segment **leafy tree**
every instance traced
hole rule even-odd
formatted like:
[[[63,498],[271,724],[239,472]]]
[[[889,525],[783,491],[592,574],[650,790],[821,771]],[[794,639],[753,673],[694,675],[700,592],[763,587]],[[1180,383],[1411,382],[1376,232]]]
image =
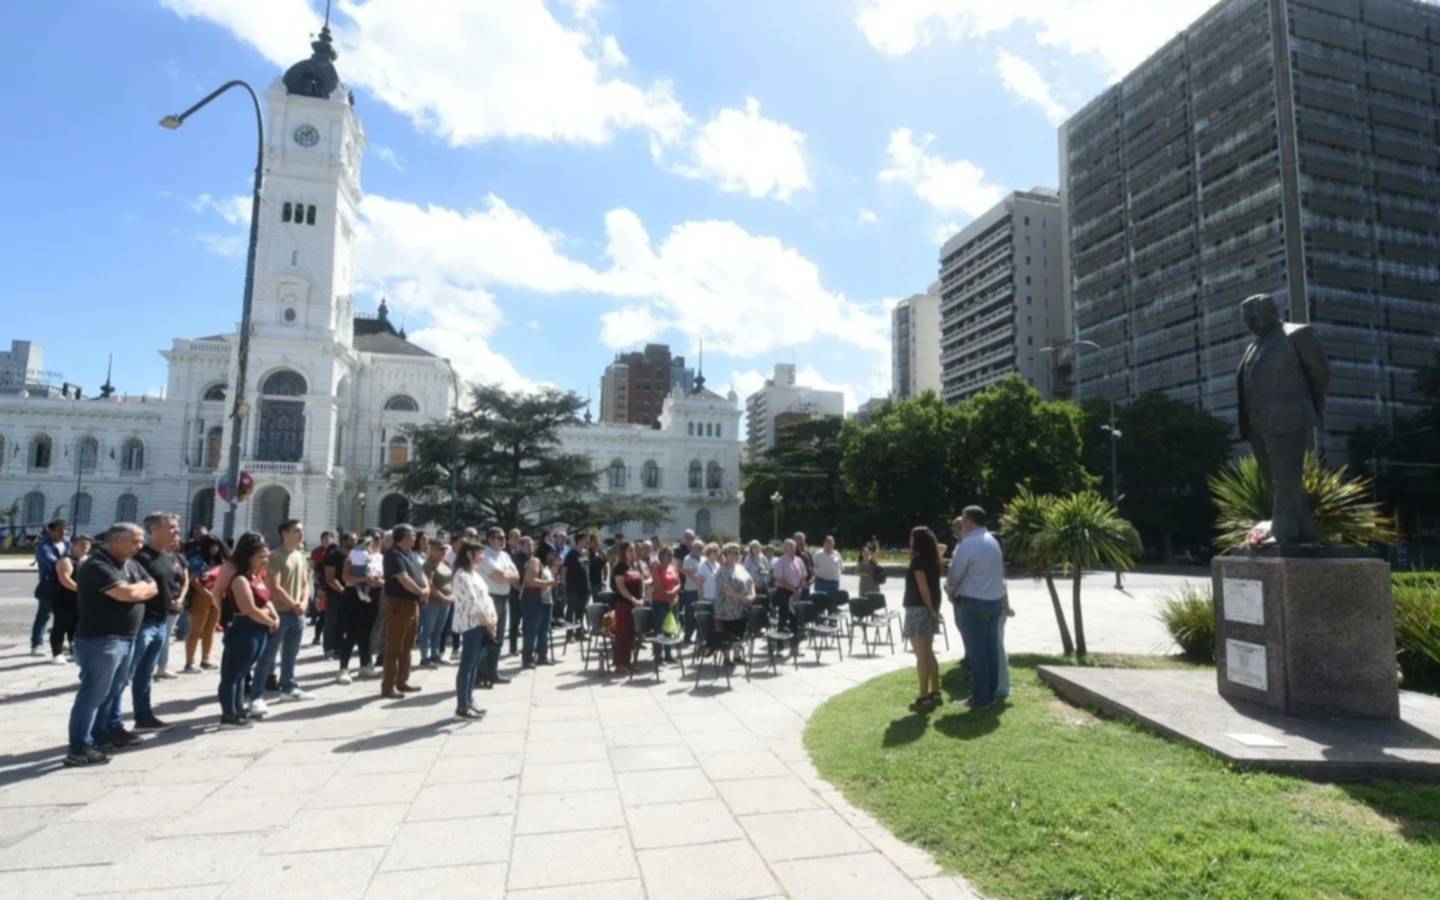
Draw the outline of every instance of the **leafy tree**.
[[[411,502],[412,517],[419,521],[438,521],[455,524],[490,524],[531,531],[562,524],[612,524],[624,521],[657,521],[668,517],[669,509],[654,499],[629,495],[595,495],[600,474],[585,456],[560,452],[559,429],[577,423],[586,402],[575,394],[550,388],[530,393],[507,391],[495,385],[469,385],[471,403],[452,419],[407,427],[412,449],[409,461],[389,470],[393,483]]]
[[[1131,568],[1141,549],[1140,537],[1132,524],[1120,517],[1114,505],[1095,491],[1087,490],[1056,499],[1046,512],[1042,529],[1035,539],[1038,551],[1045,558],[1063,562],[1072,577],[1072,617],[1077,658],[1084,659],[1088,653],[1081,600],[1082,579],[1085,568],[1102,568],[1123,571]]]
[[[781,536],[797,529],[819,534],[834,534],[842,544],[854,544],[865,540],[871,533],[873,517],[858,507],[840,480],[841,450],[839,437],[844,421],[837,417],[827,417],[789,424],[778,430],[775,446],[757,460],[742,466],[742,488],[745,498],[742,514],[742,533],[749,536],[771,536],[778,524]],[[771,497],[778,491],[782,496],[778,518]]]
[[[1098,398],[1084,403],[1085,467],[1100,478],[1102,494],[1109,496],[1119,495],[1119,511],[1146,535],[1164,547],[1166,558],[1172,557],[1174,545],[1205,544],[1209,536],[1210,505],[1208,479],[1229,461],[1232,444],[1232,425],[1187,402],[1152,392],[1115,409],[1115,424],[1121,436],[1115,446],[1119,475],[1119,492],[1112,491],[1111,437],[1104,427],[1110,425],[1110,402]]]
[[[1414,397],[1426,406],[1413,416],[1397,419],[1394,424],[1382,424],[1361,428],[1352,433],[1349,442],[1349,457],[1354,466],[1366,472],[1372,480],[1374,497],[1413,533],[1418,517],[1425,513],[1440,513],[1440,469],[1434,466],[1440,458],[1440,351],[1435,359],[1416,374]]]
[[[1054,581],[1053,572],[1059,561],[1048,556],[1039,538],[1044,531],[1046,519],[1056,500],[1053,496],[1035,494],[1022,486],[1015,497],[1005,508],[1001,518],[1001,533],[1007,556],[1011,562],[1027,569],[1037,578],[1043,578],[1048,590],[1061,639],[1063,653],[1068,656],[1074,652],[1074,646]]]
[[[963,467],[967,419],[959,407],[947,405],[929,390],[918,397],[890,403],[877,412],[865,427],[851,420],[844,423],[839,438],[841,453],[840,475],[842,485],[858,504],[876,512],[876,531],[888,540],[902,541],[912,526],[921,523],[935,525],[947,519],[960,502],[975,497],[973,470]]]
[[[973,478],[976,493],[966,502],[978,502],[987,509],[998,510],[1008,504],[1022,486],[1036,493],[1062,494],[1083,489],[1095,483],[1082,464],[1081,416],[1072,403],[1046,400],[1020,376],[1013,375],[960,403],[957,408],[966,421],[964,454],[960,464]]]
[[[1322,544],[1340,546],[1371,546],[1394,543],[1397,538],[1392,522],[1375,503],[1370,502],[1371,484],[1366,478],[1348,479],[1346,467],[1327,469],[1313,453],[1306,453],[1302,478]],[[1223,554],[1245,547],[1250,529],[1271,518],[1273,507],[1272,493],[1254,456],[1246,456],[1212,476],[1210,484],[1217,512],[1215,544]]]

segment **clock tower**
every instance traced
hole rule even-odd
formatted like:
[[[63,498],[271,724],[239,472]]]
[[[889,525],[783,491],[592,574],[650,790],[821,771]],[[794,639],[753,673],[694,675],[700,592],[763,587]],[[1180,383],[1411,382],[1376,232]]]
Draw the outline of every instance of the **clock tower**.
[[[333,63],[337,57],[327,25],[312,44],[312,56],[295,64],[272,85],[267,95],[269,115],[258,239],[253,319],[255,339],[273,341],[332,341],[348,348],[353,344],[353,255],[358,207],[361,199],[360,166],[366,138],[353,107],[353,95],[340,81]]]

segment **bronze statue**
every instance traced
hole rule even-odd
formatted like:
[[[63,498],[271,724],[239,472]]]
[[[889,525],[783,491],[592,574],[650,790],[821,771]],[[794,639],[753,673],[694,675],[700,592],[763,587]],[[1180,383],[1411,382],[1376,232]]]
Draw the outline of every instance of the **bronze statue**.
[[[1257,337],[1243,355],[1237,374],[1240,436],[1249,442],[1273,495],[1271,537],[1280,547],[1319,543],[1319,536],[1302,482],[1303,463],[1311,432],[1319,427],[1330,378],[1328,363],[1314,331],[1307,325],[1282,324],[1274,299],[1268,294],[1258,294],[1245,299],[1240,306],[1245,324]]]

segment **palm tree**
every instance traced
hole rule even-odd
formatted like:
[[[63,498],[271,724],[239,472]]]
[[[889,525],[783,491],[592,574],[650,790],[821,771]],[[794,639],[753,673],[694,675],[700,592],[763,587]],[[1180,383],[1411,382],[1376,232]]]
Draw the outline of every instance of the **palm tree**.
[[[1035,494],[1022,485],[1016,496],[1005,508],[1001,518],[1001,530],[1007,556],[1018,565],[1027,568],[1034,577],[1043,579],[1048,589],[1062,644],[1063,653],[1068,656],[1074,653],[1074,646],[1054,581],[1053,574],[1057,561],[1047,557],[1042,552],[1037,539],[1042,532],[1048,511],[1055,505],[1056,498],[1050,495]]]
[[[1046,513],[1042,530],[1035,540],[1044,557],[1064,563],[1071,573],[1074,632],[1077,658],[1084,659],[1088,653],[1081,602],[1081,586],[1084,569],[1101,568],[1123,571],[1131,568],[1141,549],[1140,536],[1132,524],[1119,516],[1115,505],[1092,489],[1056,499]]]
[[[1302,478],[1322,544],[1337,546],[1370,546],[1395,542],[1398,538],[1393,522],[1375,503],[1369,501],[1371,482],[1366,478],[1348,479],[1346,467],[1327,469],[1313,453],[1306,453]],[[1270,519],[1272,511],[1271,490],[1255,457],[1247,455],[1210,478],[1210,489],[1217,511],[1215,544],[1223,554],[1246,547],[1250,531],[1258,524]]]

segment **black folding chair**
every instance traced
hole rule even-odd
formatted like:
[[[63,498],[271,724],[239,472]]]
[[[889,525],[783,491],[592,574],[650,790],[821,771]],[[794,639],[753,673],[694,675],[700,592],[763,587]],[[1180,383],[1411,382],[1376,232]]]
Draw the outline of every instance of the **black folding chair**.
[[[604,672],[608,670],[610,657],[613,652],[613,640],[611,635],[603,631],[603,617],[611,609],[602,602],[592,602],[585,607],[586,636],[581,644],[584,669],[588,669],[591,655],[598,657],[598,671]]]
[[[694,646],[696,653],[695,662],[697,673],[695,688],[699,688],[704,662],[707,658],[725,675],[727,689],[731,689],[730,676],[730,668],[723,663],[725,652],[732,643],[731,636],[726,632],[717,629],[713,609],[697,609],[695,615],[696,629]]]

